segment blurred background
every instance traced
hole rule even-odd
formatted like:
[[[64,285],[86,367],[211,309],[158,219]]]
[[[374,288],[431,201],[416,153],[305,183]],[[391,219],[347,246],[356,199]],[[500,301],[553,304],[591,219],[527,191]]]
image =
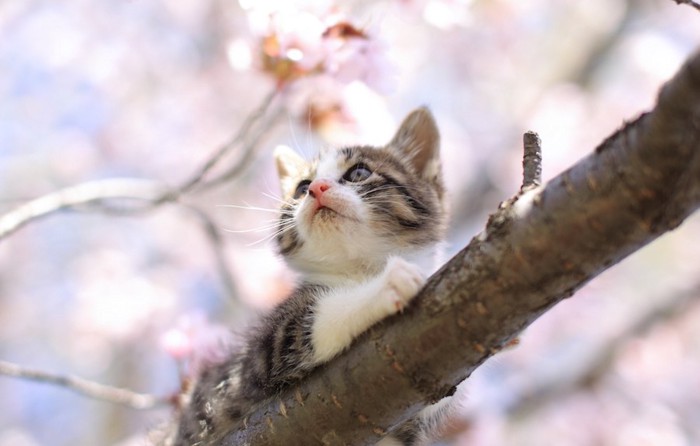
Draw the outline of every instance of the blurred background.
[[[241,331],[251,314],[270,308],[293,287],[294,276],[275,255],[269,225],[280,193],[270,152],[285,144],[310,157],[320,147],[353,143],[386,144],[405,114],[419,105],[430,105],[443,135],[442,156],[453,211],[447,251],[454,254],[482,229],[489,213],[517,191],[521,180],[522,132],[534,130],[543,138],[544,178],[549,179],[592,151],[612,131],[652,106],[658,89],[700,43],[700,11],[668,0],[433,0],[333,1],[171,0],[97,2],[85,0],[0,1],[0,216],[5,237],[0,239],[0,359],[51,373],[75,376],[165,398],[177,392],[181,379],[216,352],[226,327]],[[599,276],[577,294],[548,312],[523,333],[520,345],[489,360],[461,387],[462,408],[444,445],[700,445],[700,217],[694,215],[678,228]],[[87,398],[63,387],[0,376],[0,446],[143,445],[145,434],[171,415],[167,405],[145,411]],[[56,191],[82,184],[87,186],[19,210],[46,216],[20,228],[10,227],[18,206]],[[176,199],[153,205],[164,186],[182,191]],[[219,149],[223,156],[204,176],[197,174]],[[68,197],[77,200],[69,210],[60,206]],[[240,139],[230,142],[243,125]]]

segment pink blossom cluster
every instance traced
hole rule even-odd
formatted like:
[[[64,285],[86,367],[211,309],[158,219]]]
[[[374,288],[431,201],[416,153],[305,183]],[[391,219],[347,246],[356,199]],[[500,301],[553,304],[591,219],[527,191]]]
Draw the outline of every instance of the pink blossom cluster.
[[[260,60],[259,67],[274,78],[280,87],[286,87],[289,110],[309,121],[309,127],[317,130],[329,122],[355,122],[351,107],[347,103],[347,88],[354,84],[362,84],[366,95],[387,94],[394,89],[396,82],[396,71],[388,56],[388,47],[376,32],[356,25],[349,19],[333,9],[323,13],[314,13],[293,8],[273,8],[262,11],[251,7],[248,13],[252,30],[259,38],[259,47],[253,50],[253,60]],[[358,94],[356,86],[353,94]]]
[[[182,373],[186,377],[194,376],[205,366],[215,364],[225,360],[231,347],[232,339],[230,331],[222,325],[210,322],[203,313],[195,313],[181,317],[176,326],[166,331],[160,338],[160,343],[163,350],[180,363]]]
[[[267,29],[262,33],[261,46],[262,68],[276,78],[281,84],[306,76],[327,76],[344,85],[357,80],[363,82],[373,89],[381,93],[389,91],[392,85],[393,66],[388,62],[386,45],[377,37],[366,30],[356,26],[339,14],[333,13],[323,17],[295,10],[296,11],[270,13]]]

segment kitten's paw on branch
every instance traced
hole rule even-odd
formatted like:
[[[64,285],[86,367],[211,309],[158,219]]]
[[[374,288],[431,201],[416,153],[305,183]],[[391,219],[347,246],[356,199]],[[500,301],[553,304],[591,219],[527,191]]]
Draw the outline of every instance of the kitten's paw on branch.
[[[378,297],[383,301],[387,303],[387,315],[395,314],[402,311],[417,294],[424,284],[426,279],[419,267],[399,257],[391,257],[388,262],[384,272],[385,283]]]

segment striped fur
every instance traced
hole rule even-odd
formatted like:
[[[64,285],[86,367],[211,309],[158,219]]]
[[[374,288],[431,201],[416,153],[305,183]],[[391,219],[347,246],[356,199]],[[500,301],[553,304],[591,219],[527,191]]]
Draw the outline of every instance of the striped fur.
[[[259,402],[277,394],[306,376],[309,371],[340,353],[369,327],[406,306],[424,283],[424,275],[418,268],[400,257],[429,247],[442,239],[445,223],[444,194],[438,153],[439,135],[431,114],[425,109],[418,109],[407,117],[390,143],[382,147],[357,146],[327,151],[309,164],[291,151],[276,152],[276,159],[285,201],[281,209],[277,242],[279,252],[290,265],[302,274],[302,281],[292,295],[269,314],[249,334],[242,350],[232,353],[228,361],[205,370],[190,397],[189,410],[184,410],[174,446],[210,446],[216,444],[223,434],[242,422],[246,414]],[[407,443],[417,436],[411,427],[421,424],[413,421],[396,433]]]

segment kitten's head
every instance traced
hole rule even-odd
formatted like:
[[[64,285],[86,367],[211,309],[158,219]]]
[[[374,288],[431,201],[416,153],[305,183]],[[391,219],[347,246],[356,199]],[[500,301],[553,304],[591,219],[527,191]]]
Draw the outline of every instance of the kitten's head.
[[[444,193],[439,155],[439,134],[431,114],[426,108],[419,108],[407,116],[390,143],[382,147],[358,146],[326,151],[313,161],[307,162],[290,149],[277,149],[275,156],[285,201],[282,207],[277,242],[280,252],[292,267],[311,276],[344,275],[350,276],[372,273],[383,267],[388,255],[410,253],[429,246],[442,238],[445,226]]]

